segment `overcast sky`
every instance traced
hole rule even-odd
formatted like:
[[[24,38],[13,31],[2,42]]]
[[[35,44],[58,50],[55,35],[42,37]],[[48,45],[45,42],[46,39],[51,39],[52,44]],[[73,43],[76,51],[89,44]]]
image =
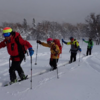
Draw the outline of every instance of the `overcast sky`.
[[[53,21],[62,22],[66,22],[74,24],[82,22],[84,23],[85,22],[85,18],[91,13],[100,14],[100,0],[0,0],[0,23],[3,22],[7,21],[8,22],[18,22],[22,23],[23,19],[26,18],[28,23],[31,24],[32,19],[35,18],[36,22],[40,22],[44,20]]]

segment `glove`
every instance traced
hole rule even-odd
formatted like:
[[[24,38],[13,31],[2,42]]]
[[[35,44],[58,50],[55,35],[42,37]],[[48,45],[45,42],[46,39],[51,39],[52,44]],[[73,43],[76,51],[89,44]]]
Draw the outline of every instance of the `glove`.
[[[91,50],[93,47],[94,46],[91,46]]]
[[[37,43],[41,44],[41,41],[37,40]]]
[[[58,54],[57,50],[55,53],[55,56],[59,55]]]
[[[84,39],[81,40],[86,41]]]
[[[68,43],[66,42],[65,42],[62,38],[62,42],[66,44]]]
[[[32,56],[34,54],[34,50],[30,47],[31,48],[28,48],[30,56]]]
[[[81,52],[82,51],[81,48],[79,48],[77,49]]]

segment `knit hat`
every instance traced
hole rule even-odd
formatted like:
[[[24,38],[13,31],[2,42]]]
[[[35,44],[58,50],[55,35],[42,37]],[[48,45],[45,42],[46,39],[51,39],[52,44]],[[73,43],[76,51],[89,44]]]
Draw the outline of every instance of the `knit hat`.
[[[8,27],[6,27],[3,29],[3,33],[11,33],[12,32],[12,28]]]
[[[70,37],[70,40],[75,39],[72,37]]]
[[[52,38],[48,38],[47,41],[48,42],[52,42],[54,40]]]

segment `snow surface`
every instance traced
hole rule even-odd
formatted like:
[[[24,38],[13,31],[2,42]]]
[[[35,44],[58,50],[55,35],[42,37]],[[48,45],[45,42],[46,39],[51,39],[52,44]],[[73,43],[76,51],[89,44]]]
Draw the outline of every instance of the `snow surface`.
[[[51,68],[49,65],[50,52],[49,48],[48,48],[38,45],[38,50],[37,65],[35,65],[36,53],[33,55],[32,64],[32,75],[33,73],[32,82],[32,89],[30,89],[30,79],[26,80],[22,82],[16,83],[12,85],[5,87],[2,86],[8,82],[9,82],[9,56],[7,53],[6,48],[0,49],[0,100],[99,100],[100,98],[100,46],[94,44],[92,55],[88,56],[84,56],[85,53],[87,49],[87,44],[81,41],[80,40],[80,45],[82,49],[82,53],[80,54],[79,52],[77,55],[77,61],[71,64],[66,64],[66,65],[61,67],[61,65],[63,65],[69,61],[70,56],[69,49],[70,51],[70,46],[64,44],[63,46],[63,50],[59,60],[58,64],[59,80],[57,77],[57,72],[56,70],[39,75],[37,75],[39,72],[47,70]],[[30,56],[27,56],[26,61],[25,63],[23,60],[22,67],[26,74],[30,76],[31,72],[30,70],[31,66],[30,60]],[[33,46],[33,48],[36,52],[36,49],[37,45],[35,41],[29,41]],[[80,56],[80,61],[79,59]]]

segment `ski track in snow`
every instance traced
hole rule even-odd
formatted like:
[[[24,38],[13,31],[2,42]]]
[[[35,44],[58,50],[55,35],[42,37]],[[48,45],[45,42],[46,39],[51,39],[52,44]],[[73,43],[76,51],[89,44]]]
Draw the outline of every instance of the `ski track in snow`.
[[[4,73],[3,76],[8,76],[9,77],[8,69],[7,69],[3,71],[2,70],[1,74]],[[40,84],[44,84],[42,83],[45,82],[48,80],[54,79],[52,78],[57,76],[58,75],[54,76],[50,78],[45,79],[45,81],[44,81]],[[61,63],[57,66],[62,66],[62,65],[65,66],[66,64],[66,61],[65,63]],[[70,67],[66,69],[70,70],[75,69],[75,66],[71,67],[70,69]],[[31,76],[34,77],[32,76],[37,76],[39,72],[35,73]],[[8,82],[7,80],[5,83],[2,83],[1,81],[0,86],[4,86],[2,85]],[[65,72],[60,72],[59,74],[59,78],[62,74],[63,73]],[[42,71],[41,72],[40,76],[44,71],[46,70]],[[78,62],[79,61],[75,62],[78,63]],[[43,56],[45,55],[40,55]],[[59,72],[59,67],[58,70]],[[50,73],[53,71],[49,72]],[[5,78],[4,80],[6,80]],[[47,54],[47,53],[46,52],[46,54]],[[48,66],[48,65],[47,64],[47,66]],[[29,76],[30,78],[30,75]],[[39,84],[39,86],[40,86],[40,85]],[[64,64],[65,64],[65,65],[64,65]]]
[[[87,65],[91,67],[95,70],[100,73],[100,56],[95,54],[94,53],[92,57],[92,55],[88,56],[87,56],[84,58],[83,59],[87,64]],[[88,63],[91,62],[93,63]]]
[[[1,59],[0,62],[4,62],[5,63],[1,63],[0,66],[3,67],[4,66],[8,66],[8,68],[4,69],[5,70],[0,71],[0,76],[5,77],[7,77],[5,76],[9,77],[9,62],[8,60],[3,61],[5,60],[2,61]],[[38,53],[37,57],[41,57],[45,56],[49,54],[50,56],[50,53],[49,52],[45,52],[43,53]],[[27,66],[28,67],[29,66],[30,68],[30,64],[26,64],[23,60],[22,66]],[[4,51],[2,51],[1,55],[3,53],[7,53],[6,50]],[[36,58],[36,55],[33,55],[33,60]],[[30,56],[29,57],[28,55],[27,60],[30,60]],[[0,82],[0,86],[4,85],[2,84],[4,83]],[[5,80],[7,79],[3,78],[2,80],[6,81]],[[44,65],[47,66],[49,65]],[[6,58],[5,56],[4,58]],[[8,57],[9,59],[9,56]],[[33,63],[34,63],[35,62],[33,62]],[[1,77],[0,78],[1,80]]]
[[[8,60],[7,62],[1,63],[0,66],[3,66],[9,64]]]
[[[36,87],[33,87],[33,90],[35,90],[42,86],[43,85],[44,85],[51,80],[57,78],[56,71],[57,70],[53,71],[53,73],[56,75],[51,75],[51,77],[47,77],[50,75],[46,75],[48,76],[45,78],[43,76],[39,76],[42,77],[41,80],[37,82],[39,83],[34,86]],[[30,92],[30,88],[25,87],[27,88],[19,91],[19,90],[12,91],[14,92],[6,91],[6,94],[10,94],[9,95],[17,97],[15,96],[19,95],[20,95],[20,96],[19,100],[22,100],[20,99],[25,98],[24,95],[27,95],[28,92]],[[18,82],[20,83],[16,83],[12,85],[14,88],[14,85],[18,85],[18,86],[22,84],[22,82]],[[59,76],[60,76],[65,73],[61,72],[60,71]],[[46,74],[51,74],[51,72],[49,73]],[[24,80],[23,82],[25,82]],[[21,87],[23,87],[22,85]]]
[[[35,90],[42,86],[42,85],[44,85],[50,81],[56,78],[57,79],[57,71],[55,70],[54,71],[51,71],[45,74],[47,74],[47,77],[44,78],[43,76],[44,74],[43,75],[40,75],[36,77],[35,78],[41,77],[41,79],[39,81],[35,82],[39,84],[34,85],[33,89]],[[21,98],[24,98],[23,94],[24,95],[24,93],[26,94],[30,90],[30,88],[27,88],[27,85],[24,85],[20,87],[24,87],[25,86],[26,87],[26,89],[24,89],[19,91],[19,90],[17,90],[13,92],[8,91],[6,93],[12,95],[12,96],[17,96],[18,94],[21,95],[21,96],[19,100],[21,100]],[[61,76],[63,76],[64,73],[66,73],[66,71],[65,72],[60,71],[62,68],[65,68],[66,69],[67,66],[65,66],[58,68],[58,71],[60,71],[58,74],[60,79]],[[14,85],[18,85],[18,86],[21,85],[22,83],[25,82],[24,80],[23,82],[19,82],[19,83],[12,84],[13,87],[14,87]],[[69,67],[69,68],[67,68],[68,70],[67,71],[73,70],[73,67],[75,67],[74,65],[73,67]],[[36,80],[33,78],[33,80]],[[29,81],[29,80],[26,80],[26,81]],[[69,65],[69,64],[68,64]],[[77,65],[77,64],[76,65]],[[77,67],[77,66],[76,66]]]
[[[45,84],[49,81],[57,77],[57,75],[53,75],[53,76],[45,78],[42,79],[37,86],[34,87],[34,90],[40,87],[40,86]],[[58,75],[62,74],[62,73],[61,71]]]
[[[52,76],[48,75],[46,76],[48,77],[45,77],[44,79],[44,77],[40,75],[41,78],[42,79],[37,82],[39,84],[33,85],[35,86],[31,89],[34,91],[38,89],[43,85],[47,84],[48,82],[54,80],[52,79],[57,79],[56,69],[55,71],[47,73],[46,74],[52,74],[50,75]],[[24,100],[25,96],[23,95],[26,95],[26,98],[29,91],[30,93],[30,88],[27,87],[27,84],[26,87],[26,88],[20,90],[16,90],[12,92],[13,91],[8,91],[5,93],[15,97],[15,99],[17,95],[19,95],[18,100]],[[93,87],[89,86],[89,90],[91,90],[91,92],[85,91],[84,90],[85,94],[86,94],[88,95],[84,97],[84,95],[81,97],[85,100],[92,99],[91,97],[93,94],[96,95],[99,93],[96,94],[96,89]],[[76,65],[70,68],[70,66],[69,65],[59,68],[59,77],[60,79],[62,75],[63,77],[64,73],[66,73],[66,71],[64,72],[61,72],[60,69],[63,68],[67,68],[67,72],[70,71],[71,71],[77,68],[77,67],[81,67],[77,65],[77,61],[76,64],[72,64],[74,65]],[[13,85],[18,85],[18,86],[24,83],[22,82],[18,83]],[[52,75],[53,72],[55,74]],[[50,76],[49,78],[48,76],[49,76]],[[35,80],[34,78],[33,80]],[[33,82],[34,84],[34,81]]]
[[[33,88],[35,90],[42,86],[42,85],[44,85],[50,81],[54,79],[57,79],[57,71],[55,70],[54,71],[51,71],[47,73],[44,73],[47,74],[47,77],[45,77],[45,78],[43,77],[44,74],[42,75],[37,76],[37,79],[38,77],[41,77],[40,81],[38,81],[38,84],[35,85]],[[77,68],[78,67],[81,67],[77,65],[77,61],[76,64],[75,63],[73,64],[74,65],[73,67],[70,66],[70,64],[67,65],[62,67],[58,68],[58,71],[60,71],[58,75],[59,75],[59,79],[61,76],[63,76],[64,73],[66,73],[66,72],[71,71]],[[65,72],[63,72],[61,71],[62,68],[66,69],[67,68],[67,70],[65,70]],[[21,91],[22,94],[23,92],[27,90]],[[36,78],[36,77],[35,77]],[[35,79],[34,79],[35,80]]]

